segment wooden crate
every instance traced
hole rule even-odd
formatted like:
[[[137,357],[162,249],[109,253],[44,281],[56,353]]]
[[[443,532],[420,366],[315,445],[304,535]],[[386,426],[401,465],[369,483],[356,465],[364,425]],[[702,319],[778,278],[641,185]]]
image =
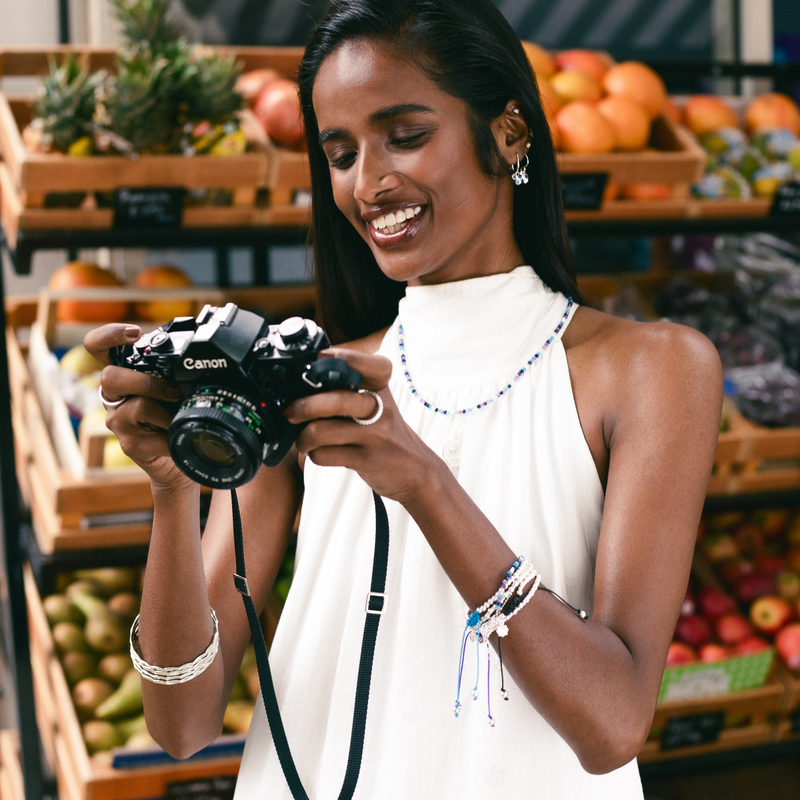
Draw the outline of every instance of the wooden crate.
[[[776,740],[778,715],[784,701],[786,690],[785,684],[773,675],[765,686],[755,689],[711,697],[661,703],[657,707],[652,725],[651,734],[638,757],[639,762],[656,761],[714,752],[767,743]],[[671,720],[679,721],[686,720],[684,727],[688,730],[694,721],[698,722],[715,714],[722,714],[725,722],[717,737],[712,741],[686,745],[662,750],[664,731]]]
[[[45,753],[54,768],[61,800],[135,800],[164,797],[168,783],[193,779],[237,775],[241,755],[227,755],[222,757],[168,762],[132,769],[116,769],[90,757],[86,749],[68,685],[57,656],[37,587],[30,570],[26,569],[25,586],[29,623],[31,656],[34,669],[35,711]],[[218,745],[230,744],[230,749],[241,748],[241,737],[229,736],[221,739]]]
[[[800,671],[791,672],[783,663],[778,663],[776,673],[777,678],[784,684],[786,692],[777,729],[777,741],[800,741]]]
[[[19,738],[17,731],[10,729],[0,730],[0,799],[5,800],[25,800],[25,791],[23,774],[20,761]],[[69,800],[67,797],[61,800]]]
[[[57,393],[50,392],[43,397],[32,374],[29,344],[21,345],[17,329],[8,327],[7,340],[17,472],[23,497],[31,510],[35,535],[42,553],[47,554],[60,550],[142,545],[149,541],[151,525],[147,513],[152,507],[149,479],[138,467],[110,470],[84,459],[94,450],[90,443],[82,452],[76,440],[65,404]],[[30,335],[43,347],[68,346],[81,341],[91,325],[57,323],[55,312],[57,299],[69,295],[91,300],[93,294],[102,299],[116,298],[130,300],[176,296],[194,300],[197,311],[204,302],[218,305],[232,302],[276,319],[299,313],[307,315],[314,310],[314,289],[308,285],[235,290],[195,289],[165,292],[124,288],[113,292],[81,290],[54,293],[46,290],[40,295],[38,316]],[[131,511],[136,518],[113,517]],[[23,320],[27,316],[18,312],[17,316]]]
[[[9,97],[0,92],[0,216],[7,239],[13,249],[20,229],[107,229],[113,226],[114,209],[96,207],[91,201],[93,191],[112,191],[120,188],[179,187],[188,189],[221,188],[233,190],[232,206],[187,206],[183,212],[183,227],[204,227],[305,224],[309,208],[291,206],[297,189],[308,188],[307,160],[303,154],[286,151],[269,142],[260,124],[249,110],[242,112],[242,125],[250,143],[249,152],[238,156],[222,157],[203,155],[188,158],[178,155],[145,155],[136,160],[121,156],[76,157],[59,154],[32,154],[24,146],[21,131],[34,115],[32,97]],[[114,70],[115,50],[107,48],[53,46],[46,49],[0,48],[0,76],[34,76],[47,74],[51,57],[61,58],[69,52],[75,52],[89,70]],[[302,48],[219,48],[222,53],[233,53],[245,70],[269,66],[288,77],[295,77]],[[55,192],[87,192],[91,198],[80,208],[45,208],[46,195]]]

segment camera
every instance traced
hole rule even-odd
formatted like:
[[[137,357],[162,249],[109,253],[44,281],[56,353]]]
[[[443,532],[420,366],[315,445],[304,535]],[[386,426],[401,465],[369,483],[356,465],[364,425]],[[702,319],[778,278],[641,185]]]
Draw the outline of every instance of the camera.
[[[206,305],[197,317],[177,317],[154,331],[143,335],[136,343],[111,349],[111,363],[175,382],[181,389],[183,398],[167,430],[168,448],[177,466],[193,481],[212,488],[234,488],[252,480],[262,463],[270,467],[279,464],[290,449],[303,426],[288,423],[282,411],[297,398],[335,389],[358,390],[362,377],[342,359],[317,357],[320,351],[331,345],[326,334],[314,321],[294,316],[272,326],[261,316],[230,303],[223,307]]]

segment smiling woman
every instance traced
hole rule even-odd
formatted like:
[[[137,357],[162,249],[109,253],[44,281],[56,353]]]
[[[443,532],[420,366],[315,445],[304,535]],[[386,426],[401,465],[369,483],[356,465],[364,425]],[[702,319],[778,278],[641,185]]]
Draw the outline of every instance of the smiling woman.
[[[269,655],[282,724],[258,708],[249,732],[235,797],[445,798],[529,797],[625,800],[643,797],[635,758],[650,728],[669,644],[682,603],[717,436],[721,401],[721,368],[713,345],[694,330],[667,323],[637,324],[582,307],[571,262],[549,129],[522,45],[491,0],[335,0],[309,41],[299,73],[313,191],[312,231],[322,324],[340,344],[329,351],[363,376],[362,391],[330,390],[299,399],[284,412],[299,429],[295,450],[277,466],[263,469],[237,492],[248,562],[246,590],[259,611],[277,575],[304,485],[293,581]],[[176,386],[143,373],[107,366],[101,377],[109,404],[108,423],[126,450],[152,477],[154,518],[139,626],[140,659],[150,674],[193,664],[219,633],[219,652],[179,686],[143,685],[149,730],[171,754],[186,758],[217,736],[249,636],[248,622],[229,575],[238,571],[232,548],[231,498],[216,490],[201,542],[199,534],[199,491],[171,461],[164,435]],[[109,347],[136,340],[140,331],[119,325],[100,329],[87,336],[87,349],[107,364]],[[371,581],[377,533],[385,537],[384,516],[390,534],[384,588]],[[361,635],[381,618],[366,699]],[[366,716],[363,746],[351,733]]]

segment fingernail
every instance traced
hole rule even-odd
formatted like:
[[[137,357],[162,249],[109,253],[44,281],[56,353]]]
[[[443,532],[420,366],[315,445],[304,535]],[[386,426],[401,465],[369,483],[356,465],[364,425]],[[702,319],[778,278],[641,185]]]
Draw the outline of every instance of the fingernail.
[[[142,331],[138,326],[130,325],[124,327],[123,333],[126,337],[134,339],[138,339],[141,335]]]

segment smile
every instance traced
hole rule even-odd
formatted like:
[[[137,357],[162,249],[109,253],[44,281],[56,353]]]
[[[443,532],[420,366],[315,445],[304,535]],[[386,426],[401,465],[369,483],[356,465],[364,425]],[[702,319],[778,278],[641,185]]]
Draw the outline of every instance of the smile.
[[[421,211],[421,206],[404,209],[377,218],[371,221],[373,229],[383,234],[394,234],[404,228],[409,221],[418,215]]]

